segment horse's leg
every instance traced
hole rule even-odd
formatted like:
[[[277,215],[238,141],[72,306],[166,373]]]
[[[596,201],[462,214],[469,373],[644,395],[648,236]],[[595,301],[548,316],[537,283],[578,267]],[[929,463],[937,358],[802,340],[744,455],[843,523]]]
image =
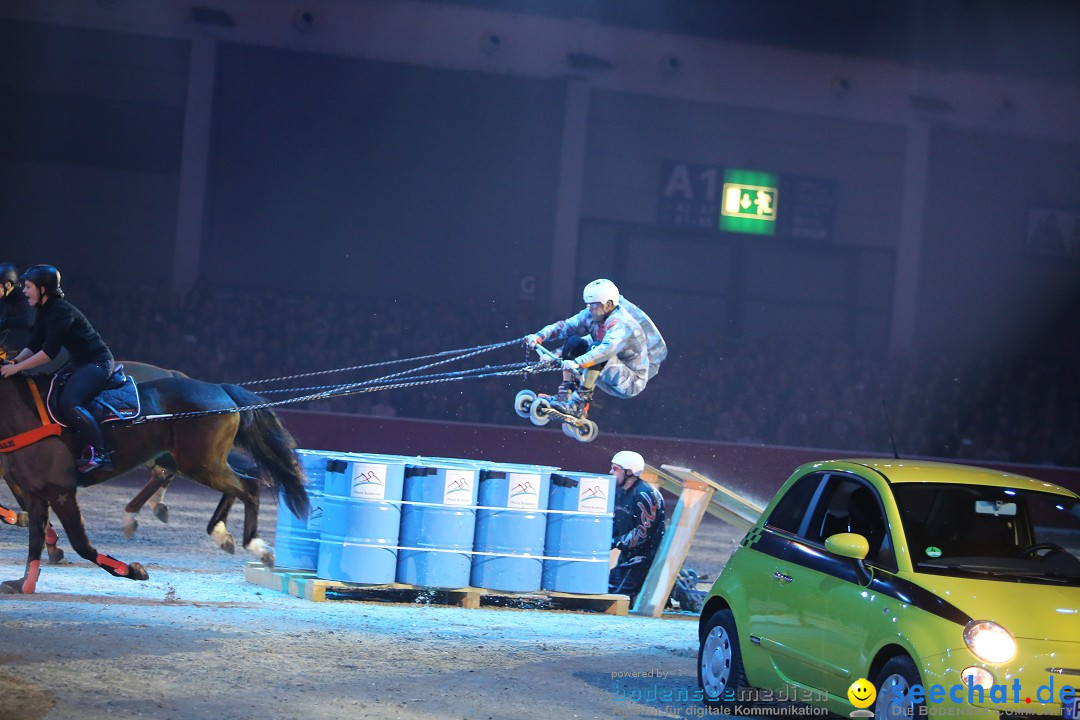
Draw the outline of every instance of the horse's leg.
[[[29,515],[24,511],[18,511],[7,508],[6,506],[0,505],[0,523],[22,527],[27,527],[29,522]]]
[[[275,563],[274,549],[257,536],[257,523],[259,507],[259,499],[258,486],[257,482],[251,484],[246,493],[240,497],[245,509],[243,542],[246,549],[261,560],[269,568],[273,568]]]
[[[28,527],[29,521],[29,516],[25,509],[25,505],[22,499],[22,490],[13,482],[5,476],[5,480],[16,501],[22,510],[18,511],[12,510],[4,506],[0,505],[0,520],[6,524],[22,527]]]
[[[64,559],[64,550],[58,547],[58,536],[51,524],[47,522],[46,524],[44,541],[49,560],[49,564],[53,565],[58,564]]]
[[[45,538],[45,528],[48,518],[48,505],[43,498],[23,493],[19,499],[20,503],[25,507],[29,517],[28,557],[24,575],[21,579],[5,581],[0,584],[0,593],[9,594],[17,593],[32,594],[36,591],[36,585],[40,572],[40,558]]]
[[[275,562],[274,550],[257,536],[257,522],[259,506],[259,479],[252,474],[257,470],[253,463],[242,465],[230,463],[231,472],[242,484],[245,492],[239,496],[245,507],[244,532],[244,547],[261,559],[266,566],[272,568]]]
[[[169,523],[169,518],[168,507],[164,501],[166,491],[174,475],[170,474],[161,487],[148,501],[148,503],[155,517],[162,523]]]
[[[177,423],[173,431],[172,456],[180,473],[199,483],[223,493],[223,497],[211,520],[210,531],[222,520],[236,498],[245,504],[244,547],[269,567],[273,567],[274,557],[273,548],[257,537],[257,520],[259,501],[259,482],[232,468],[229,461],[241,422],[239,415],[231,414],[196,420],[189,424]]]
[[[186,473],[182,465],[180,471],[200,483],[223,491],[223,496],[208,525],[208,532],[213,534],[220,524],[220,530],[224,531],[224,518],[237,498],[244,504],[245,512],[243,546],[268,567],[274,567],[274,549],[257,536],[257,522],[259,505],[258,480],[236,473],[225,461],[217,467],[199,466]]]
[[[124,536],[129,539],[133,536],[138,527],[137,515],[143,506],[149,501],[156,517],[167,523],[167,506],[161,505],[163,511],[159,512],[153,499],[158,492],[163,493],[164,489],[173,478],[174,473],[160,465],[156,464],[152,467],[150,480],[125,507],[124,524]]]
[[[235,540],[233,535],[227,530],[225,522],[236,498],[228,494],[223,494],[207,526],[207,533],[211,535],[219,547],[230,554],[235,554]]]
[[[115,576],[138,580],[145,580],[149,577],[144,567],[138,563],[124,563],[111,556],[99,553],[89,540],[77,501],[75,491],[72,491],[61,495],[50,503],[51,507],[64,528],[73,549],[81,556]]]
[[[44,540],[48,555],[50,564],[58,564],[64,558],[64,551],[57,546],[58,536],[48,521],[46,505],[45,535]],[[24,500],[25,494],[19,487],[10,481],[8,481],[9,488],[22,510],[16,513],[0,506],[0,508],[16,515],[15,521],[11,523],[22,527],[29,527],[29,517]]]

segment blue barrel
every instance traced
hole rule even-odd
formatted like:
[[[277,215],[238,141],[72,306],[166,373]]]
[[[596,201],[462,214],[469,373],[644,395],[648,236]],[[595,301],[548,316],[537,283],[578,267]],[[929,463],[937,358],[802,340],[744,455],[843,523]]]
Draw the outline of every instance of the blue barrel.
[[[532,592],[540,589],[550,476],[555,467],[486,463],[480,471],[473,559],[470,583],[476,587],[514,592]]]
[[[470,579],[478,486],[478,468],[467,461],[422,459],[407,466],[405,473],[396,581],[419,586],[446,588],[460,588],[468,586]]]
[[[542,588],[546,590],[584,594],[604,594],[608,592],[609,559],[611,546],[615,489],[613,476],[566,472],[559,471],[551,477],[542,583]]]
[[[299,461],[303,468],[307,479],[306,488],[310,503],[309,515],[302,519],[295,516],[286,505],[283,493],[279,491],[276,535],[275,540],[275,566],[283,568],[315,571],[318,565],[323,508],[322,504],[326,467],[328,459],[325,453],[302,449],[297,451]]]
[[[347,453],[334,453],[327,464],[323,501],[323,515],[317,573],[320,578],[340,581],[373,584],[391,583],[395,580],[405,461],[398,456],[382,456]]]

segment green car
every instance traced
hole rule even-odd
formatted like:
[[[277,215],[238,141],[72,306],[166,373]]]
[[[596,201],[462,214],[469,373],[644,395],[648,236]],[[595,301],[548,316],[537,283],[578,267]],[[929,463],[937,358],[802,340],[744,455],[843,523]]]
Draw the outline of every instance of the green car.
[[[706,703],[730,707],[786,699],[822,707],[841,715],[895,717],[902,714],[1021,715],[1080,718],[1073,688],[1080,688],[1080,498],[1065,488],[1027,477],[981,468],[935,462],[883,459],[852,459],[805,464],[794,472],[743,539],[711,589],[700,616],[698,678]]]

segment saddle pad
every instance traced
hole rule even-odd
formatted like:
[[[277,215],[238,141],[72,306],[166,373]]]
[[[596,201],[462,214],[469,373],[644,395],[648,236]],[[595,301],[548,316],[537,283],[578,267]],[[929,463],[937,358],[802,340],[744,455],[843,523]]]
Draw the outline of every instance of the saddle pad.
[[[99,423],[103,423],[120,420],[128,420],[138,416],[142,412],[137,389],[134,379],[123,374],[121,365],[110,379],[109,387],[87,404],[86,408]],[[57,374],[50,384],[47,402],[48,411],[54,421],[63,426],[68,426],[59,418],[56,406],[62,387]]]

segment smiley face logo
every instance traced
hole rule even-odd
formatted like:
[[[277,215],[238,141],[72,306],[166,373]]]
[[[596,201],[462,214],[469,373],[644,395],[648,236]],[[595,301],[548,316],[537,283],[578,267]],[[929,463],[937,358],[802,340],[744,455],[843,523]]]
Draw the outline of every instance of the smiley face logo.
[[[876,690],[873,684],[864,678],[860,678],[849,686],[847,695],[852,705],[857,708],[864,709],[873,704],[876,697]]]

